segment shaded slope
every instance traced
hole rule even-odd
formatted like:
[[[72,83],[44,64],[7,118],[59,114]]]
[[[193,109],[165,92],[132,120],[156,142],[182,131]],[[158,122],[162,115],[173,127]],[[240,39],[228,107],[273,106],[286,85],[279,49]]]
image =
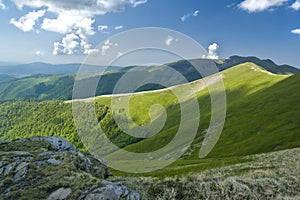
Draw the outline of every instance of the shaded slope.
[[[297,103],[300,99],[299,84],[300,78],[299,74],[292,76],[282,76],[272,75],[252,63],[247,63],[222,72],[227,93],[228,106],[227,116],[224,130],[219,141],[208,157],[221,157],[245,155],[256,153],[296,147],[300,146],[299,129],[300,119],[299,115],[300,107]],[[166,125],[168,129],[150,138],[129,146],[125,149],[136,152],[143,152],[152,151],[161,148],[171,140],[176,132],[178,127],[177,120],[172,121]],[[186,159],[197,159],[199,147],[208,126],[210,115],[210,106],[208,92],[206,89],[199,92],[198,99],[202,110],[200,128],[198,132],[198,136],[195,140],[194,144],[185,156]],[[171,119],[178,119],[180,116],[180,111],[170,106],[169,109]]]

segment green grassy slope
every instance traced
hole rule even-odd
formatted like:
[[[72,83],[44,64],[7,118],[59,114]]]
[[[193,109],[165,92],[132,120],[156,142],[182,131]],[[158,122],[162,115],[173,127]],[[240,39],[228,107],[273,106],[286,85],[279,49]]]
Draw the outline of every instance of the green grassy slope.
[[[275,75],[252,63],[245,63],[226,70],[221,73],[223,77],[227,95],[227,116],[225,126],[219,141],[207,158],[203,160],[198,159],[199,149],[210,119],[210,98],[207,90],[203,85],[203,79],[190,83],[192,87],[196,90],[201,112],[200,128],[193,144],[181,159],[170,166],[162,172],[152,173],[154,175],[184,173],[243,161],[239,156],[291,148],[300,146],[299,132],[300,128],[300,107],[298,103],[300,99],[300,92],[298,84],[300,80],[300,73],[292,76]],[[7,139],[37,135],[61,135],[81,149],[85,149],[78,137],[72,118],[71,104],[53,101],[40,103],[32,102],[9,102],[0,104],[0,138]],[[180,108],[174,95],[167,89],[139,94],[135,94],[130,102],[130,112],[133,119],[137,124],[148,124],[149,118],[148,112],[152,104],[161,104],[166,108],[168,116],[166,124],[161,132],[147,139],[139,140],[123,133],[115,124],[110,109],[106,110],[109,106],[110,97],[100,97],[96,99],[97,104],[98,116],[106,113],[101,119],[100,124],[107,133],[113,142],[133,152],[149,152],[161,148],[169,142],[177,131],[180,118]],[[121,111],[117,113],[118,117],[124,117]]]
[[[0,82],[0,101],[13,100],[27,100],[31,99],[38,100],[70,99],[72,95],[72,90],[74,82],[74,76],[70,75],[36,75],[34,76],[17,79],[10,81],[6,81]]]
[[[300,105],[296,103],[300,100],[299,85],[296,83],[300,81],[300,75],[286,76],[273,75],[251,63],[246,63],[227,70],[222,72],[227,93],[228,107],[227,116],[225,126],[219,141],[208,157],[214,158],[245,155],[282,149],[300,146],[300,119],[299,115],[300,111]],[[151,138],[143,140],[135,144],[126,147],[127,150],[135,152],[146,152],[155,150],[161,148],[172,139],[178,127],[178,120],[168,120],[165,130]],[[189,152],[191,152],[186,154],[185,159],[197,159],[200,143],[207,128],[210,118],[209,111],[210,107],[208,93],[207,89],[198,93],[198,97],[202,112],[200,126],[197,137]],[[180,115],[178,108],[173,108],[169,106],[170,119],[178,119]],[[133,111],[133,118],[137,117]]]

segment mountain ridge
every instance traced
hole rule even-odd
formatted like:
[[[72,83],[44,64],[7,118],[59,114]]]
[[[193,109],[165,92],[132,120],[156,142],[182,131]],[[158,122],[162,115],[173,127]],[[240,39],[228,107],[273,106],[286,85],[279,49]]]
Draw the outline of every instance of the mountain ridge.
[[[0,75],[3,79],[0,83],[0,101],[15,100],[53,100],[57,99],[64,100],[68,100],[72,99],[72,92],[75,79],[75,75],[55,75],[39,73],[37,74],[21,78],[14,78],[9,75]],[[300,70],[296,68],[286,65],[276,65],[272,60],[262,60],[255,57],[246,57],[234,56],[228,59],[211,60],[205,59],[182,60],[166,64],[169,68],[173,69],[185,78],[188,83],[203,78],[202,75],[192,66],[205,67],[208,63],[208,66],[215,64],[221,72],[242,63],[249,62],[255,63],[271,73],[285,75],[297,74]],[[78,81],[80,84],[89,86],[91,81],[96,81],[100,76],[101,78],[96,91],[95,96],[106,95],[112,94],[115,86],[124,74],[130,72],[133,78],[132,81],[139,78],[141,72],[135,71],[131,72],[131,70],[136,66],[128,66],[130,67],[118,68],[112,67],[110,71],[105,72],[101,74],[90,75],[83,79]],[[166,65],[158,65],[156,66],[143,66],[143,70],[149,74],[148,78],[151,82],[151,75],[154,80],[158,80],[166,85],[170,86],[179,85],[178,80],[181,80],[176,73],[167,75],[169,77],[161,76],[168,73],[163,66]],[[139,88],[134,92],[151,91],[164,88],[162,85],[152,84],[148,84]],[[86,73],[100,71],[93,66],[92,68],[87,67]],[[88,98],[92,96],[79,96],[78,99]],[[162,75],[157,77],[156,74],[160,74]],[[70,63],[69,67],[73,67]]]

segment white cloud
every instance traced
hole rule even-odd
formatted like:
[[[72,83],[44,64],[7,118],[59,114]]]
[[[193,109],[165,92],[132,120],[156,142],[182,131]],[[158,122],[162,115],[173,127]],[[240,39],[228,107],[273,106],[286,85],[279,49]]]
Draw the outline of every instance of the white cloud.
[[[60,0],[62,1],[54,0],[11,0],[16,4],[19,9],[21,9],[26,6],[33,8],[47,7],[50,12],[58,13],[59,14],[68,12],[73,14],[72,15],[90,16],[99,15],[103,15],[109,12],[116,12],[124,10],[127,5],[132,5],[130,6],[135,7],[143,3],[148,2],[144,0],[141,1],[137,0]]]
[[[296,10],[300,10],[300,0],[296,0],[291,6],[292,9]]]
[[[98,27],[98,31],[102,31],[100,32],[107,30],[108,28],[108,26],[106,25],[99,25]]]
[[[36,50],[35,55],[40,56],[44,55],[43,54],[41,51],[37,51]]]
[[[74,15],[70,15],[66,13],[62,14],[61,14],[55,19],[53,19],[45,18],[42,24],[42,29],[49,31],[56,32],[62,34],[66,34],[72,32],[79,32],[83,33],[87,35],[92,35],[95,33],[92,26],[95,21],[94,19],[86,17]]]
[[[182,22],[186,21],[187,17],[187,15],[185,15],[180,18]]]
[[[136,1],[132,4],[132,8],[133,6],[134,8],[142,4],[148,3],[146,2],[149,0],[142,0],[138,1]]]
[[[125,54],[121,52],[118,52],[117,55],[119,57],[123,56]]]
[[[208,53],[207,56],[203,56],[203,58],[212,59],[219,59],[219,57],[217,53],[218,48],[219,50],[219,45],[216,43],[212,43],[214,44],[209,45],[208,49]]]
[[[291,31],[291,33],[300,35],[300,29],[295,29]]]
[[[226,5],[227,8],[231,8],[236,5],[235,4],[235,3],[233,3]]]
[[[193,17],[194,15],[195,17],[199,15],[200,11],[198,10],[197,10],[193,13]]]
[[[271,8],[280,6],[289,1],[290,0],[245,0],[239,4],[238,7],[249,12],[250,13],[255,12],[259,12],[267,10]]]
[[[168,46],[170,46],[174,40],[174,38],[172,36],[168,35],[165,41],[165,44]]]
[[[34,26],[35,26],[37,20],[45,14],[46,10],[41,10],[37,11],[34,11],[30,12],[27,14],[23,16],[18,20],[17,20],[14,18],[11,19],[10,22],[12,24],[18,28],[25,32],[28,32],[34,30]]]
[[[76,33],[69,33],[63,38],[61,42],[55,42],[54,45],[53,55],[66,54],[70,55],[75,54],[79,52],[81,52],[84,54],[91,55],[95,54],[99,52],[99,50],[97,49],[92,48],[92,45],[87,42],[87,38],[83,35],[79,34],[79,35],[74,34]]]
[[[97,15],[103,15],[110,12],[119,12],[124,10],[128,6],[136,7],[139,5],[148,2],[145,0],[60,0],[62,1],[54,0],[12,0],[19,9],[26,7],[35,9],[39,8],[43,8],[47,10],[47,12],[53,13],[57,17],[53,18],[44,18],[41,28],[45,30],[60,33],[65,35],[61,42],[55,42],[54,47],[53,54],[57,55],[61,53],[72,54],[76,52],[83,52],[81,53],[89,54],[97,52],[97,49],[93,49],[91,45],[87,41],[88,36],[94,35],[93,25],[95,21],[94,17]],[[12,19],[11,23],[24,31],[32,30],[35,25],[35,20],[28,20],[25,16],[18,21]],[[78,41],[73,41],[69,46],[66,42],[70,40],[70,35],[78,37]],[[74,45],[81,46],[80,51],[77,51],[77,48],[69,48],[71,44]],[[31,12],[26,15],[32,15]],[[2,0],[0,0],[1,4]]]
[[[109,34],[109,32],[107,31],[109,27],[106,25],[99,25],[98,27],[98,31],[103,32],[101,33]]]
[[[119,25],[121,26],[117,26],[113,29],[118,30],[125,28],[122,26],[124,25]]]
[[[110,48],[113,44],[109,41],[111,40],[106,40],[102,46],[101,48],[102,50],[102,54],[103,56],[106,55],[106,52],[109,48],[110,50]]]
[[[0,0],[0,9],[4,10],[5,8],[6,10],[6,7],[4,3],[3,4],[3,0]]]
[[[87,37],[95,34],[93,27],[95,20],[91,18],[87,17],[79,16],[73,16],[67,13],[64,13],[59,15],[56,19],[51,19],[47,18],[43,20],[42,29],[49,31],[56,32],[62,34],[67,34],[62,40],[62,42],[54,42],[54,48],[53,55],[64,54],[73,54],[78,53],[89,54],[93,54],[97,52],[97,50],[92,48],[92,45],[87,42]],[[70,41],[72,37],[74,39]],[[76,48],[74,47],[77,43]],[[82,48],[79,48],[79,44],[80,46]]]
[[[80,44],[79,40],[80,38],[76,35],[73,33],[69,33],[71,34],[68,34],[63,38],[61,43],[57,42],[54,43],[54,49],[53,54],[55,55],[62,54],[69,54],[69,55],[77,53],[79,49],[79,44]]]
[[[80,45],[82,50],[84,54],[91,55],[97,54],[99,51],[99,49],[93,48],[92,49],[92,45],[87,42],[86,40],[81,38]]]
[[[197,10],[192,13],[190,13],[186,14],[181,17],[180,18],[182,22],[185,22],[188,18],[193,17],[197,17],[199,14],[200,12],[201,11]]]

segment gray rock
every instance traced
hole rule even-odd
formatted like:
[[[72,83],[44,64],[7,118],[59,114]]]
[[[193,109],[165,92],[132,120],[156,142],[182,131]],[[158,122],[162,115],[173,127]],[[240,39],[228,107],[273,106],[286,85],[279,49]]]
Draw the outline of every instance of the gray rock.
[[[137,191],[132,190],[127,197],[127,200],[140,200],[141,199],[139,193],[135,192]]]
[[[80,199],[89,200],[97,200],[101,199],[110,200],[117,200],[121,199],[134,200],[140,200],[140,195],[136,192],[132,190],[130,190],[125,186],[120,183],[113,183],[105,180],[101,182],[104,187],[102,187],[95,189],[91,192],[87,194],[84,198],[80,198]]]
[[[14,141],[17,142],[35,141],[45,141],[51,144],[52,148],[57,151],[76,151],[75,147],[69,142],[63,138],[59,136],[50,136],[48,137],[37,137],[21,139]]]
[[[62,152],[58,152],[56,153],[49,151],[41,153],[37,156],[44,157],[49,157],[54,158],[59,156],[62,155]]]
[[[0,169],[0,174],[1,176],[4,171],[6,169],[3,167],[1,168]]]
[[[52,159],[48,159],[47,162],[54,165],[60,165],[62,162],[60,160]]]
[[[71,188],[59,188],[59,189],[51,193],[47,199],[48,200],[63,200],[67,198],[71,193],[72,192]]]
[[[9,164],[5,166],[3,174],[5,175],[5,176],[9,174],[9,173],[17,164],[17,162],[11,162],[13,163],[9,163]]]
[[[85,164],[86,171],[89,172],[91,167],[91,163],[90,159],[85,156],[84,155],[83,153],[79,152],[77,152],[76,155],[77,155],[82,159],[84,160]]]
[[[20,163],[16,168],[15,171],[16,172],[14,176],[14,179],[19,180],[25,176],[27,172],[29,164],[25,162]]]
[[[27,157],[22,156],[20,157],[15,157],[14,156],[13,161],[22,162],[29,162],[34,159],[32,158],[34,157],[28,156],[30,157],[25,156]]]
[[[23,155],[32,155],[28,152],[24,151],[10,151],[8,152],[2,152],[3,155],[7,155],[11,154],[20,155],[18,156]]]
[[[33,162],[33,163],[36,168],[40,168],[42,166],[47,164],[46,161],[37,161]]]
[[[1,139],[0,144],[7,144],[11,142],[10,140],[2,140]]]

